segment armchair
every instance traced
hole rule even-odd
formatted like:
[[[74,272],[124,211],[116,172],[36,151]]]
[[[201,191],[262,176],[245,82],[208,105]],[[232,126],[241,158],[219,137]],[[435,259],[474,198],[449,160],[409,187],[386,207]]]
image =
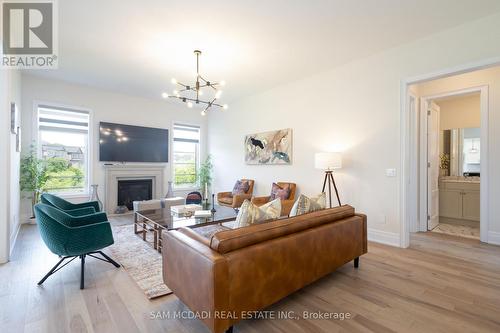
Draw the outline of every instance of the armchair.
[[[99,202],[95,201],[92,201],[75,204],[61,198],[55,195],[47,193],[43,193],[41,196],[41,202],[48,205],[59,209],[71,215],[76,216],[86,215],[98,212],[100,212]]]
[[[51,275],[79,256],[81,260],[81,270],[80,289],[84,289],[84,269],[86,255],[110,263],[117,267],[121,266],[100,250],[113,244],[114,242],[110,224],[105,213],[97,213],[78,216],[74,216],[49,205],[43,203],[35,205],[35,215],[42,239],[50,250],[51,252],[63,258],[37,283],[40,285]],[[60,267],[59,267],[66,259],[71,259]],[[94,256],[99,253],[104,259]]]
[[[295,201],[296,183],[280,182],[275,183],[281,188],[289,187],[290,190],[288,199],[284,200],[281,200],[281,204],[282,208],[281,212],[281,216],[288,216]],[[258,206],[261,206],[271,201],[271,196],[263,196],[259,197],[254,197],[251,202]]]
[[[254,180],[246,179],[241,179],[242,182],[248,182],[249,187],[247,191],[243,194],[235,194],[234,196],[232,191],[224,192],[219,192],[217,195],[217,200],[220,205],[226,206],[234,208],[238,208],[242,205],[243,201],[247,199],[249,200],[252,198],[254,185]]]

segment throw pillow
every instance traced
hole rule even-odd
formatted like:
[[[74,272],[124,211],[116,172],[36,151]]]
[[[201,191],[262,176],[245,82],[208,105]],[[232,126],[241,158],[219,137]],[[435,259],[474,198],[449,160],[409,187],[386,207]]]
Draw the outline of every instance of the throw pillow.
[[[272,189],[270,197],[270,200],[274,200],[274,199],[278,198],[282,200],[286,200],[289,199],[291,190],[289,185],[286,185],[282,187],[279,185],[275,183],[272,184]]]
[[[322,193],[314,197],[309,198],[302,194],[299,197],[292,207],[289,217],[300,215],[324,209],[326,208],[326,193]]]
[[[244,181],[238,180],[235,184],[233,188],[232,193],[233,196],[239,194],[246,194],[248,191],[250,187],[249,183],[248,181]]]
[[[256,223],[271,219],[275,219],[281,216],[281,199],[276,199],[271,201],[260,207],[255,205],[248,200],[245,200],[239,210],[234,226],[236,228],[247,226]]]

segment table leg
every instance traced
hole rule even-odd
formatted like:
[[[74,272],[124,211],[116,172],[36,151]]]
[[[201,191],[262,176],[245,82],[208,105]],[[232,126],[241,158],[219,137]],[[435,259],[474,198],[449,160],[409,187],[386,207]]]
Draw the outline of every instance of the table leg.
[[[153,246],[156,251],[158,248],[158,227],[155,225],[154,224],[153,231]]]

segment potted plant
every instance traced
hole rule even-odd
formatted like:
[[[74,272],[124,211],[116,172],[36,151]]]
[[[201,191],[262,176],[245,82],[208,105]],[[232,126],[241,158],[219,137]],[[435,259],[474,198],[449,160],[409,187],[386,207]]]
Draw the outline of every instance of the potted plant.
[[[29,198],[31,198],[32,210],[32,218],[34,218],[34,205],[38,203],[40,199],[40,195],[45,191],[48,180],[49,181],[51,173],[55,173],[69,170],[70,168],[68,162],[61,158],[57,158],[41,159],[38,157],[36,145],[31,145],[29,152],[21,158],[20,165],[20,189],[22,192],[29,193]],[[80,182],[84,175],[79,171],[71,180],[71,182]]]
[[[448,154],[442,153],[440,156],[440,176],[447,176],[449,175],[450,161],[450,157]]]
[[[38,202],[44,186],[47,180],[46,164],[44,160],[38,158],[36,146],[31,145],[29,153],[22,157],[20,163],[20,188],[22,192],[27,192],[32,201],[32,219],[34,216],[34,205]]]
[[[213,166],[211,158],[211,155],[208,155],[205,160],[201,165],[198,174],[198,179],[202,192],[204,195],[204,199],[207,200],[208,198],[209,193],[209,189],[212,183],[212,176]]]

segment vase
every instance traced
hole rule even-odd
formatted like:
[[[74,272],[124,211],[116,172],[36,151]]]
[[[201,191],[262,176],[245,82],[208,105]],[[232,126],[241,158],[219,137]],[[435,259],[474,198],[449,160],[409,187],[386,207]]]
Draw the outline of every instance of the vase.
[[[172,198],[174,197],[173,188],[173,184],[172,186],[173,182],[172,181],[168,181],[168,185],[167,192],[165,198]]]
[[[92,186],[91,184],[91,193],[89,201],[97,201],[99,206],[100,211],[102,211],[103,207],[103,204],[98,195],[98,186],[97,184],[93,184]]]

